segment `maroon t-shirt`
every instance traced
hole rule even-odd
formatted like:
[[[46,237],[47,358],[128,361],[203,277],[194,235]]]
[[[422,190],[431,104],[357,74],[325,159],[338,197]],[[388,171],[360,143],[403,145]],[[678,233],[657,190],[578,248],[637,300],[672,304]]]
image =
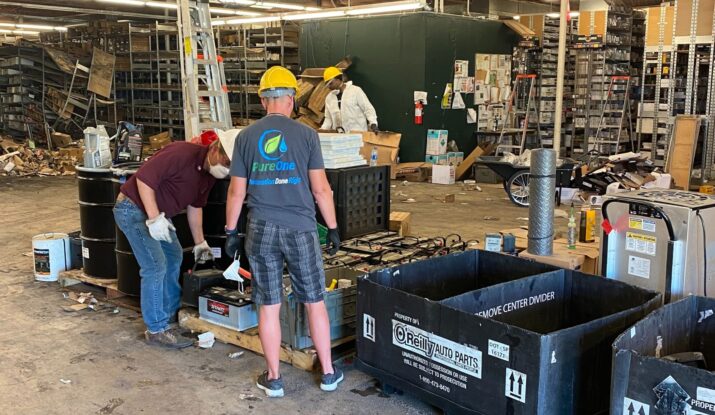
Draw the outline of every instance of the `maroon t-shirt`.
[[[170,218],[178,214],[190,205],[194,207],[204,207],[207,203],[209,193],[216,180],[203,166],[204,161],[208,152],[208,147],[186,142],[174,142],[163,148],[142,165],[134,175],[121,186],[121,192],[133,201],[137,206],[146,211],[139,195],[137,184],[137,178],[154,190],[159,211],[165,213],[166,217]]]

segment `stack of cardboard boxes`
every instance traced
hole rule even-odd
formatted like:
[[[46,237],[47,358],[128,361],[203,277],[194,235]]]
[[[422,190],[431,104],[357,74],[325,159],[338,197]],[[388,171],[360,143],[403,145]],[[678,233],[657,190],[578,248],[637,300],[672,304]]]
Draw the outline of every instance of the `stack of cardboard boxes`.
[[[455,180],[455,168],[464,160],[464,154],[461,152],[447,152],[448,130],[437,130],[429,129],[427,136],[427,144],[425,161],[432,164],[432,183],[445,184],[453,184]]]

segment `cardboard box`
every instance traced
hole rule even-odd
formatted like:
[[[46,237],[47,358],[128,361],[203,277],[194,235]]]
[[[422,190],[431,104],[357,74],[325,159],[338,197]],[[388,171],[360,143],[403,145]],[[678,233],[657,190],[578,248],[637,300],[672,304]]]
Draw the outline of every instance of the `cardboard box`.
[[[308,100],[312,93],[314,89],[314,85],[306,80],[300,79],[298,81],[298,90],[296,94],[295,101],[298,106],[303,106]]]
[[[79,147],[65,147],[67,148],[62,148],[59,150],[60,156],[65,157],[73,157],[79,162],[83,161],[84,155],[84,149]]]
[[[51,135],[52,146],[59,148],[64,147],[72,143],[72,138],[67,134],[58,132],[53,132]]]
[[[421,162],[411,162],[409,163],[401,163],[396,165],[392,170],[395,173],[393,179],[405,180],[412,182],[426,182],[430,177],[432,169],[432,164]]]
[[[516,414],[544,415],[606,413],[609,406],[609,388],[611,384],[611,343],[620,333],[659,306],[660,296],[656,293],[613,280],[585,275],[498,253],[471,250],[375,271],[358,281],[356,357],[356,367],[397,388],[438,406],[447,413]]]
[[[528,245],[528,229],[524,227],[504,230],[501,233],[512,233],[515,237],[517,250],[525,250],[519,255],[536,261],[553,265],[564,268],[578,270],[584,273],[594,275],[598,275],[598,263],[600,255],[600,243],[598,238],[593,242],[586,243],[576,242],[576,249],[572,250],[568,249],[568,241],[563,238],[558,238],[554,240],[554,255],[550,257],[532,255],[525,251]]]
[[[158,150],[171,143],[170,131],[166,131],[149,137],[150,146],[152,150]]]
[[[410,234],[410,230],[411,212],[391,212],[389,222],[389,230],[394,232],[398,232],[399,236],[407,236]]]
[[[372,149],[376,146],[378,151],[377,165],[389,165],[391,168],[391,179],[395,179],[397,159],[399,151],[399,147],[401,139],[401,133],[382,131],[377,133],[369,132],[361,132],[363,141],[363,146],[360,152],[364,159],[369,162],[371,157]]]
[[[427,139],[426,154],[431,155],[441,155],[447,152],[448,130],[437,130],[429,129],[427,135]]]
[[[715,410],[715,374],[713,364],[715,360],[715,318],[711,315],[715,307],[715,299],[696,296],[689,296],[679,301],[665,305],[630,327],[624,326],[624,332],[613,342],[613,381],[611,385],[611,414],[672,414],[679,413],[697,415],[713,414]],[[667,357],[674,357],[682,353],[694,360],[688,363],[675,361]],[[703,357],[698,359],[696,353]]]
[[[321,82],[316,85],[312,92],[308,101],[307,107],[316,114],[322,114],[325,107],[325,100],[328,94],[331,92],[324,83]]]
[[[444,154],[440,155],[426,155],[425,160],[425,162],[437,165],[450,165],[450,159],[449,154]]]
[[[432,168],[432,184],[444,184],[449,185],[455,183],[455,167],[447,165],[434,165]]]

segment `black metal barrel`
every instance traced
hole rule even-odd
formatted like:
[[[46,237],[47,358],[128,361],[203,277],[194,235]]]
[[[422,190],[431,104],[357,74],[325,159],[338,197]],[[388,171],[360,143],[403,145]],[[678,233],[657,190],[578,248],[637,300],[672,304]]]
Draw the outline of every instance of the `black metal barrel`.
[[[116,278],[116,260],[113,253],[116,235],[112,209],[114,205],[115,199],[113,188],[113,176],[110,169],[98,168],[88,168],[77,165],[76,170],[78,182],[78,190],[83,261],[83,269],[86,275],[98,278]]]
[[[125,294],[135,296],[140,296],[141,290],[141,278],[139,272],[140,268],[133,253],[130,243],[119,227],[117,225],[116,230],[116,242],[114,252],[116,258],[117,270],[117,287],[119,291]],[[115,199],[119,195],[121,186],[134,174],[141,164],[131,163],[116,166],[112,168],[113,178],[113,192]]]

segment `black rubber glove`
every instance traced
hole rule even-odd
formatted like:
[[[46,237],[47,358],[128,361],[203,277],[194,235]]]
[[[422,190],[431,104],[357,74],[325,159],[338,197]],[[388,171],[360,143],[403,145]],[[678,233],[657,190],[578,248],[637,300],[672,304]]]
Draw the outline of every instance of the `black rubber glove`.
[[[340,247],[341,243],[339,232],[338,228],[334,228],[332,229],[328,229],[327,239],[328,251],[329,255],[335,255],[338,251]]]
[[[370,131],[374,132],[372,133],[377,133],[379,132],[377,124],[371,124],[369,127]]]
[[[236,258],[236,253],[241,254],[243,250],[243,244],[244,234],[240,234],[237,229],[233,230],[226,230],[226,235],[227,237],[224,249],[226,253],[230,258]]]

